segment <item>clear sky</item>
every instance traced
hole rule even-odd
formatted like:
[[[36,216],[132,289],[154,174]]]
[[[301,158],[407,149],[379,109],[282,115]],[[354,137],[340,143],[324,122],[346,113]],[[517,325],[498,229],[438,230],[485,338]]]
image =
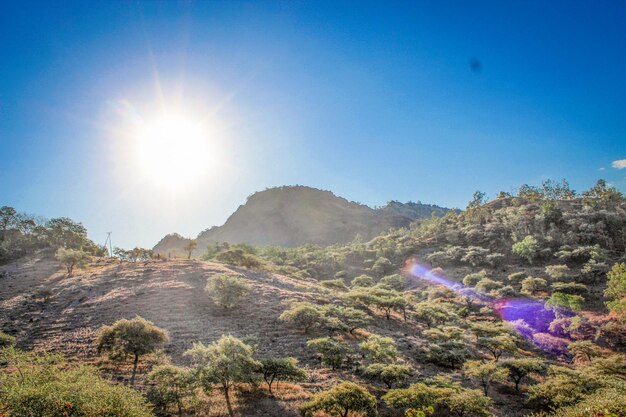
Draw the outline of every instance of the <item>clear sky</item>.
[[[601,177],[626,192],[626,11],[626,1],[610,1],[376,2],[267,1],[97,2],[1,1],[0,11],[0,204],[48,217],[67,216],[85,223],[93,240],[104,243],[106,231],[112,231],[114,246],[153,246],[164,234],[176,231],[191,237],[209,226],[222,224],[249,194],[273,185],[298,184],[315,186],[372,206],[392,200],[426,202],[462,208],[477,189],[493,197],[499,190],[512,191],[523,183],[538,184],[545,178],[567,178],[574,189],[585,190]],[[179,154],[177,137],[156,143],[150,152],[137,156],[135,126],[149,126],[152,131],[169,131],[158,123],[166,112],[202,120],[209,147],[189,147],[188,157],[155,173],[155,165]],[[188,176],[176,173],[189,167]]]

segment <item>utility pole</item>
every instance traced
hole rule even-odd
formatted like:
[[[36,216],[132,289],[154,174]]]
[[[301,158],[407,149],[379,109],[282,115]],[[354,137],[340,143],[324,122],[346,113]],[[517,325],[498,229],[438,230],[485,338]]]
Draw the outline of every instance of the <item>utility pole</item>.
[[[107,247],[107,243],[108,243],[109,255],[111,257],[113,257],[112,249],[112,245],[111,236],[112,232],[107,232],[107,238],[104,245],[105,249]]]

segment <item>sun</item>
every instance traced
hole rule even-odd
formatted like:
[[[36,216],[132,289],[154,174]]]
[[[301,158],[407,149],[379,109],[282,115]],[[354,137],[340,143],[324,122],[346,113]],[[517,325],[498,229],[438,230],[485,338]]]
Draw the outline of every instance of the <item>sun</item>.
[[[136,161],[141,172],[144,176],[164,186],[179,188],[185,187],[191,183],[202,179],[210,169],[213,163],[216,150],[208,128],[204,126],[202,122],[180,112],[170,111],[142,122],[138,127],[135,136],[135,153]]]

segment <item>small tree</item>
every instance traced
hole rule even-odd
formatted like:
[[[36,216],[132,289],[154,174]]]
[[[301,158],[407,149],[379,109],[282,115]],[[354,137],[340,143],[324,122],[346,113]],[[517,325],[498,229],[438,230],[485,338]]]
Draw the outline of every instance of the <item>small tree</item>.
[[[197,247],[197,241],[195,240],[190,240],[184,247],[183,249],[188,253],[188,259],[192,259],[191,258],[193,252]]]
[[[483,388],[485,395],[488,395],[488,390],[492,383],[506,380],[509,371],[505,368],[499,367],[495,363],[491,362],[484,363],[480,361],[472,360],[467,362],[466,362],[463,368],[465,375],[471,378],[476,379]]]
[[[384,277],[380,279],[380,284],[384,285],[396,291],[404,291],[406,286],[406,278],[399,274],[389,275]]]
[[[304,333],[308,333],[311,327],[322,324],[324,320],[324,313],[319,307],[307,302],[297,302],[292,304],[290,309],[285,311],[280,315],[279,320],[291,323],[303,329]]]
[[[544,305],[546,309],[554,311],[557,316],[560,316],[564,313],[568,311],[575,311],[577,312],[581,310],[584,300],[583,296],[567,294],[559,292],[554,292]]]
[[[193,347],[185,352],[186,356],[192,357],[198,368],[198,373],[203,387],[207,392],[215,382],[220,385],[224,395],[228,411],[230,417],[235,417],[230,398],[230,390],[238,383],[250,381],[254,372],[261,368],[261,364],[252,358],[253,349],[242,341],[229,335],[223,336],[217,341],[207,346],[200,343],[194,343]]]
[[[626,323],[626,263],[616,263],[607,274],[608,280],[604,296],[610,300],[607,304],[608,309],[617,317]]]
[[[532,358],[518,358],[507,360],[501,363],[501,366],[509,370],[509,376],[515,384],[515,389],[519,392],[519,384],[523,378],[533,373],[539,373],[544,371],[545,366],[541,360]]]
[[[573,342],[568,345],[568,351],[574,358],[578,362],[582,361],[591,362],[594,357],[600,356],[601,350],[599,346],[590,341],[586,340],[579,341]]]
[[[330,318],[335,318],[339,320],[345,328],[351,335],[357,329],[365,326],[371,321],[371,317],[366,313],[360,310],[350,307],[339,307],[332,305],[324,306],[323,310],[326,320]]]
[[[521,241],[514,243],[512,247],[512,252],[520,257],[526,259],[531,265],[537,256],[540,250],[538,242],[536,238],[531,235],[528,235]]]
[[[298,361],[294,358],[289,357],[287,358],[261,360],[261,366],[260,371],[263,375],[265,381],[268,385],[269,392],[273,396],[272,387],[273,382],[276,381],[277,385],[279,381],[291,381],[296,382],[306,380],[307,374],[305,370],[298,367]]]
[[[379,257],[375,262],[371,268],[372,273],[377,277],[380,278],[393,271],[393,266],[389,259],[383,257]]]
[[[504,334],[493,337],[480,337],[476,345],[487,350],[492,354],[495,362],[497,362],[502,354],[506,352],[511,353],[515,353],[517,350],[517,346],[516,341],[511,335],[507,334]]]
[[[166,331],[156,326],[151,322],[139,316],[131,320],[123,319],[116,321],[112,326],[103,326],[97,338],[97,347],[98,353],[107,353],[111,359],[117,361],[124,360],[129,356],[134,357],[132,374],[130,384],[134,385],[139,357],[153,352],[160,346],[169,341],[169,337]]]
[[[59,248],[56,253],[55,257],[67,270],[68,276],[71,276],[75,267],[84,267],[89,260],[90,260],[90,256],[85,252],[81,250],[75,249],[71,249]]]
[[[148,374],[148,379],[153,385],[148,393],[148,398],[165,413],[172,404],[176,406],[178,416],[183,416],[184,408],[183,401],[193,394],[195,387],[194,376],[191,370],[167,364],[156,367]]]
[[[365,368],[364,375],[369,378],[384,383],[390,390],[394,384],[407,380],[406,379],[411,376],[411,370],[408,366],[396,364],[387,364],[375,363]]]
[[[239,299],[249,294],[250,290],[248,285],[240,278],[233,275],[221,274],[213,277],[208,280],[205,290],[210,296],[216,304],[226,309],[230,309],[236,305]]]
[[[359,346],[364,353],[367,359],[373,362],[378,362],[389,363],[396,360],[398,353],[395,342],[392,338],[379,336],[380,335],[371,334],[366,341],[362,342]]]
[[[539,292],[546,291],[547,289],[547,280],[540,278],[528,277],[521,281],[521,293],[527,295],[532,296]]]
[[[419,321],[424,322],[429,329],[434,325],[443,324],[449,321],[453,320],[457,317],[450,304],[430,301],[424,301],[415,305],[414,310],[414,318]]]
[[[327,337],[314,339],[307,341],[307,347],[321,354],[321,361],[323,365],[329,366],[334,370],[340,367],[345,360],[348,349],[346,345],[334,339]]]
[[[303,417],[310,417],[315,416],[317,412],[321,411],[332,417],[348,417],[348,415],[366,417],[378,417],[376,398],[372,395],[364,388],[352,382],[343,382],[327,391],[316,394],[306,403],[300,409],[301,413]]]
[[[563,265],[552,265],[546,266],[545,270],[548,275],[554,280],[557,281],[567,276],[570,271],[570,269],[567,265],[561,264]]]

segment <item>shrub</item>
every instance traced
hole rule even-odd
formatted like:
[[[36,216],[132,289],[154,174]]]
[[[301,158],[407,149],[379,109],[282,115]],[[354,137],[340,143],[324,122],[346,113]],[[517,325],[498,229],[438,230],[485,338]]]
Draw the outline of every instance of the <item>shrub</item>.
[[[522,280],[521,293],[527,295],[532,296],[537,293],[542,292],[547,290],[547,280],[540,278],[529,277]]]
[[[579,362],[584,361],[591,362],[593,358],[598,356],[601,354],[601,350],[599,346],[590,341],[584,340],[570,343],[567,348],[569,353],[574,357],[575,361]]]
[[[138,316],[131,320],[122,319],[117,321],[112,326],[105,326],[101,329],[97,339],[97,349],[98,353],[108,353],[110,358],[117,361],[124,360],[129,356],[133,356],[133,369],[130,383],[132,387],[134,383],[139,357],[153,352],[161,345],[168,342],[169,338],[167,332],[141,317]]]
[[[0,332],[0,349],[13,346],[17,343],[15,337],[9,335],[1,331]]]
[[[340,307],[333,305],[323,307],[324,320],[328,323],[329,320],[335,318],[340,322],[340,327],[345,328],[351,335],[357,329],[363,327],[371,321],[371,317],[366,313],[360,310],[350,307]]]
[[[333,370],[341,367],[346,357],[348,350],[346,345],[334,339],[328,337],[324,337],[307,341],[307,347],[321,354],[321,361],[323,365],[330,366]]]
[[[251,381],[254,372],[261,368],[261,364],[252,358],[253,348],[233,336],[223,336],[218,341],[206,346],[199,342],[194,344],[192,348],[185,352],[185,356],[190,356],[196,364],[200,382],[207,392],[214,383],[219,384],[223,392],[230,417],[235,416],[230,399],[230,390],[239,383]]]
[[[347,417],[348,415],[366,417],[378,417],[376,398],[372,395],[364,388],[352,382],[343,382],[327,391],[316,394],[306,403],[299,409],[303,417],[314,417],[319,410],[332,417]]]
[[[463,370],[465,375],[478,381],[483,388],[485,395],[488,395],[488,390],[492,383],[503,381],[508,377],[508,369],[506,368],[498,367],[495,363],[491,362],[484,363],[480,361],[476,361],[472,360],[465,363]]]
[[[297,382],[305,380],[307,376],[307,374],[305,370],[297,366],[299,362],[294,358],[288,357],[286,358],[261,360],[261,366],[260,371],[263,375],[264,379],[268,385],[269,392],[272,394],[272,386],[274,381],[278,382],[281,381],[290,381]]]
[[[392,338],[379,336],[380,335],[371,334],[366,341],[362,342],[359,346],[364,353],[366,358],[371,361],[376,362],[390,363],[396,360],[398,353],[395,342]]]
[[[514,243],[512,247],[512,252],[522,258],[527,259],[528,263],[532,264],[538,254],[540,249],[537,239],[530,235],[528,235],[521,241]]]
[[[464,330],[459,327],[453,326],[444,326],[440,327],[428,329],[423,332],[423,335],[429,339],[435,342],[445,342],[453,340],[459,340],[463,337]]]
[[[250,290],[248,285],[240,278],[234,275],[220,274],[209,279],[205,288],[205,290],[216,304],[226,309],[229,309],[233,307],[238,303],[239,299],[249,294]]]
[[[502,284],[496,281],[492,280],[488,278],[483,278],[477,283],[475,287],[477,291],[486,294],[491,292],[492,291],[500,289],[502,286]]]
[[[557,408],[574,404],[578,402],[601,386],[598,380],[589,374],[585,375],[575,370],[560,366],[550,366],[547,378],[541,382],[528,388],[528,401],[547,408]]]
[[[291,323],[301,328],[306,333],[314,326],[318,326],[324,324],[324,312],[317,306],[307,302],[296,302],[291,305],[290,309],[285,311],[280,315],[279,320]]]
[[[443,324],[456,318],[454,312],[454,306],[450,304],[431,301],[425,301],[419,303],[414,306],[414,318],[419,321],[424,322],[429,329],[434,325]]]
[[[443,367],[452,368],[456,368],[463,364],[470,354],[463,342],[452,340],[448,341],[429,345],[430,346],[427,353],[427,358],[430,362]]]
[[[559,292],[554,292],[551,296],[546,302],[545,305],[546,309],[554,311],[557,316],[559,316],[568,311],[579,311],[582,309],[582,305],[584,301],[584,298],[578,295],[572,295]]]
[[[560,282],[556,282],[552,284],[552,289],[557,292],[568,294],[574,294],[578,295],[585,294],[589,291],[586,285],[580,283],[568,282],[570,283]]]
[[[375,284],[374,279],[367,275],[361,275],[354,278],[351,282],[351,286],[354,287],[371,287]]]
[[[517,350],[517,346],[516,341],[511,335],[507,334],[502,334],[492,337],[480,337],[477,342],[477,346],[484,349],[489,351],[492,355],[494,357],[494,361],[497,362],[502,354],[506,352],[511,353],[515,353]]]
[[[570,270],[569,266],[562,264],[564,265],[552,265],[546,266],[545,270],[548,275],[554,280],[559,280],[565,277],[569,274]]]
[[[71,249],[59,248],[56,253],[55,257],[67,270],[68,276],[72,275],[75,267],[84,267],[91,258],[89,254],[81,250],[75,249]]]
[[[466,275],[463,280],[463,284],[467,286],[474,286],[483,279],[487,277],[485,271],[482,271],[478,273],[474,273]]]
[[[384,383],[390,390],[393,385],[402,382],[411,376],[411,370],[408,366],[396,364],[385,364],[375,363],[365,368],[364,375],[369,378]]]
[[[167,412],[168,408],[172,405],[176,407],[178,415],[182,417],[184,410],[183,401],[194,393],[195,385],[194,374],[188,369],[167,364],[155,367],[148,375],[148,381],[153,384],[148,393],[148,399],[159,409],[163,412]]]
[[[394,275],[389,275],[384,277],[380,280],[380,284],[384,285],[396,291],[404,291],[406,286],[406,278],[401,275],[397,274],[392,274]]]
[[[324,287],[332,290],[347,291],[348,289],[343,280],[344,279],[336,279],[332,280],[326,280],[321,282],[321,285]]]
[[[508,281],[516,285],[520,285],[523,280],[528,276],[525,272],[514,272],[516,273],[512,273],[507,276]]]
[[[58,356],[49,354],[39,355],[21,352],[11,348],[2,352],[1,356],[13,367],[17,368],[20,372],[10,372],[0,368],[0,414],[8,416],[83,417],[152,417],[151,408],[141,394],[129,388],[111,384],[100,377],[97,369],[85,366],[69,366]]]
[[[393,271],[393,266],[390,260],[384,257],[379,257],[375,262],[371,268],[372,273],[377,277],[380,278]]]

